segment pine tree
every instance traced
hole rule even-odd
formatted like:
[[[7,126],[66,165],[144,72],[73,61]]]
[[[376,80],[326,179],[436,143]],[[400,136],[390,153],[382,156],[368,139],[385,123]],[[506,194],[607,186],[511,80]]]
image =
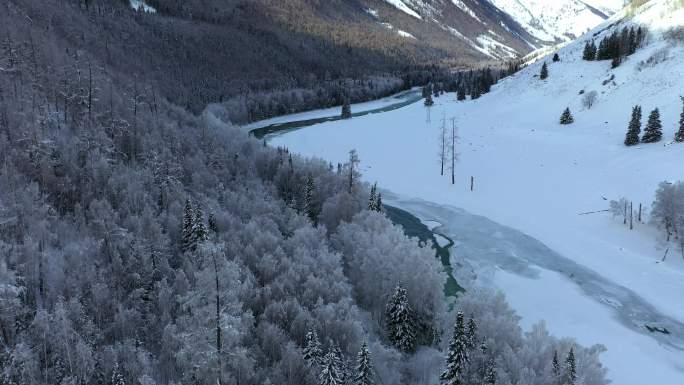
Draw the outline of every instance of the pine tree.
[[[369,200],[368,205],[368,210],[371,211],[376,211],[377,191],[377,183],[375,183],[371,188]]]
[[[332,350],[323,357],[321,365],[321,369],[318,378],[318,385],[343,385],[342,379],[340,377],[339,368],[337,365],[337,359],[335,354]]]
[[[352,117],[351,107],[347,99],[345,99],[342,106],[341,114],[341,118],[344,119],[348,119]]]
[[[557,351],[554,350],[554,354],[552,362],[552,374],[554,378],[554,384],[559,384],[560,382],[561,374],[561,370]]]
[[[477,341],[477,325],[474,319],[471,317],[468,322],[466,334],[466,345],[469,350],[475,349]]]
[[[585,45],[583,53],[583,60],[590,61],[592,61],[596,59],[596,47],[593,41],[593,39],[591,42],[587,42]]]
[[[441,374],[440,378],[444,385],[460,385],[464,384],[463,375],[466,369],[468,363],[467,342],[463,312],[458,312],[452,339],[448,348],[446,364],[447,364],[445,371]]]
[[[398,284],[386,307],[386,319],[388,335],[391,342],[395,347],[404,352],[409,353],[415,349],[416,338],[415,331],[415,322],[413,312],[408,302],[406,290]]]
[[[569,107],[564,110],[564,111],[561,116],[560,120],[560,124],[564,125],[568,125],[574,123],[574,118],[569,108]]]
[[[543,80],[547,79],[549,74],[548,69],[547,63],[545,62],[544,62],[541,69],[540,75],[540,79]]]
[[[625,145],[630,146],[635,145],[639,143],[639,137],[641,130],[641,107],[637,105],[633,107],[631,119],[628,127],[628,131],[625,138]]]
[[[349,372],[349,367],[347,362],[339,346],[334,342],[331,347],[331,350],[334,355],[336,369],[337,367],[338,377],[342,384],[347,384],[349,377],[350,377]]]
[[[381,212],[383,211],[382,194],[378,192],[376,200],[375,209],[377,212]]]
[[[316,329],[313,329],[306,333],[305,340],[305,345],[303,351],[303,357],[311,367],[317,367],[321,365],[323,360],[323,353]]]
[[[304,212],[311,221],[316,225],[318,220],[318,211],[317,206],[315,200],[315,191],[316,193],[314,178],[310,175],[309,175],[306,183],[304,195]]]
[[[194,238],[194,233],[193,229],[194,221],[194,212],[191,203],[189,199],[187,199],[185,205],[183,223],[182,234],[181,247],[183,251],[188,251],[194,248],[195,243]]]
[[[458,89],[457,92],[457,99],[458,101],[462,101],[466,100],[466,92],[465,87],[461,85]]]
[[[195,244],[193,247],[193,250],[196,246],[196,244],[204,241],[208,239],[208,234],[207,229],[204,223],[203,214],[201,209],[198,204],[195,208],[193,227],[193,236]]]
[[[353,381],[353,385],[374,385],[373,367],[372,365],[371,356],[365,341],[362,345],[360,350],[357,355],[357,361],[356,372]]]
[[[576,368],[576,364],[574,352],[573,348],[571,348],[565,362],[565,378],[564,385],[575,385],[577,379]]]
[[[554,53],[552,60],[554,62],[558,62],[560,61],[560,57],[559,57],[558,53]]]
[[[654,109],[649,116],[647,124],[645,128],[643,137],[642,138],[642,142],[647,143],[654,143],[660,141],[662,137],[662,124],[660,120],[659,108]]]
[[[684,106],[681,115],[680,114],[679,128],[675,136],[675,141],[680,142],[684,142]],[[684,105],[684,97],[680,97],[683,103]]]

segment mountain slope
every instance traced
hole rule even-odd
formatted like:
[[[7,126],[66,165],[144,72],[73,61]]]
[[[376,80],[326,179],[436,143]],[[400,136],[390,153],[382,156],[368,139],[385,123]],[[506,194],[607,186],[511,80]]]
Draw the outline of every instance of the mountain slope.
[[[622,8],[622,0],[596,0],[592,1],[572,0],[489,0],[500,9],[506,12],[528,32],[542,42],[549,43],[569,41],[578,37],[597,25]]]

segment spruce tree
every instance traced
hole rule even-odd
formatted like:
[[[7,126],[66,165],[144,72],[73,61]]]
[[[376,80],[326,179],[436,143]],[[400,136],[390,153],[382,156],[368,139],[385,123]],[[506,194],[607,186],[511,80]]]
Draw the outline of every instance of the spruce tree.
[[[194,249],[198,243],[202,242],[208,239],[208,234],[207,229],[204,223],[203,214],[201,209],[198,204],[195,208],[193,227],[193,239],[195,243],[192,248]]]
[[[302,353],[304,358],[311,367],[317,367],[322,364],[323,358],[323,353],[320,341],[319,340],[318,335],[315,329],[313,329],[306,333],[305,340],[305,345]]]
[[[452,339],[449,345],[447,354],[446,367],[445,371],[441,374],[440,378],[444,385],[460,385],[464,384],[464,380],[463,376],[468,363],[467,342],[463,313],[459,312],[457,316]]]
[[[477,325],[474,319],[471,317],[468,322],[466,334],[466,345],[469,350],[473,350],[476,346],[477,340]]]
[[[574,352],[573,348],[571,348],[566,359],[565,364],[565,376],[564,385],[575,385],[577,379],[576,368],[576,364]]]
[[[635,145],[639,143],[639,137],[641,129],[641,107],[637,105],[633,107],[631,120],[628,127],[628,131],[625,138],[625,145],[630,146]]]
[[[383,212],[382,194],[378,192],[376,200],[375,209],[375,211],[379,212]]]
[[[194,212],[190,200],[186,199],[185,207],[184,212],[182,232],[181,243],[181,247],[183,251],[188,251],[194,248],[195,243],[194,238],[194,233],[193,229],[194,221]]]
[[[398,284],[386,307],[386,326],[390,342],[398,349],[407,353],[413,352],[416,342],[414,314],[408,302],[406,290]]]
[[[341,378],[339,372],[338,361],[334,351],[330,350],[323,358],[321,365],[321,369],[318,378],[318,385],[343,385],[344,383]]]
[[[554,355],[552,361],[552,374],[554,378],[554,385],[556,385],[560,383],[561,373],[560,363],[558,358],[558,354],[556,350],[554,350]]]
[[[349,368],[346,360],[339,346],[334,342],[331,347],[331,352],[333,353],[335,362],[335,366],[337,369],[338,377],[341,384],[347,384],[349,377]]]
[[[376,211],[377,191],[377,183],[375,183],[371,188],[368,205],[368,210],[371,211]]]
[[[591,42],[587,42],[585,45],[583,53],[583,60],[590,61],[591,61],[595,60],[596,56],[596,47],[593,41],[593,39]]]
[[[544,62],[541,69],[540,75],[540,79],[543,80],[547,79],[549,74],[548,69],[547,63],[545,62]]]
[[[679,128],[675,136],[675,141],[680,142],[684,142],[684,106],[681,115],[680,114]],[[684,105],[684,97],[680,97],[683,103]]]
[[[316,191],[315,186],[315,182],[312,176],[309,175],[306,183],[304,195],[304,212],[311,221],[316,225],[318,220],[318,209],[315,200],[315,193]]]
[[[574,123],[574,118],[569,108],[569,107],[565,109],[560,118],[560,124],[564,125],[568,125]]]
[[[352,117],[351,107],[347,99],[345,99],[342,106],[341,114],[341,118],[344,119],[348,119]]]
[[[367,346],[366,342],[364,342],[357,356],[357,361],[356,372],[353,381],[353,385],[374,385],[373,367],[372,365],[370,353]]]
[[[457,99],[458,101],[462,101],[466,100],[466,92],[465,87],[461,85],[458,89],[457,92]]]
[[[645,128],[643,137],[642,138],[642,142],[647,143],[654,143],[660,141],[662,137],[662,124],[660,120],[659,108],[654,109],[649,116],[647,124]]]

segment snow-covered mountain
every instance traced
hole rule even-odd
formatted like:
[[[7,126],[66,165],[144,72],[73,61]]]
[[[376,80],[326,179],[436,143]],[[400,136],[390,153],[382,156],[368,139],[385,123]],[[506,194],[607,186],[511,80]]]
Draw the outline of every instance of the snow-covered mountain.
[[[374,3],[383,2],[397,12],[413,19],[413,23],[435,24],[464,41],[472,48],[488,57],[501,59],[525,55],[529,50],[541,48],[574,39],[605,20],[623,7],[625,0],[378,0]],[[375,8],[368,8],[373,11],[377,17]],[[385,12],[385,16],[392,12]]]
[[[527,31],[541,41],[548,42],[568,41],[576,38],[597,25],[622,8],[624,4],[624,0],[489,0],[497,7],[508,14]]]

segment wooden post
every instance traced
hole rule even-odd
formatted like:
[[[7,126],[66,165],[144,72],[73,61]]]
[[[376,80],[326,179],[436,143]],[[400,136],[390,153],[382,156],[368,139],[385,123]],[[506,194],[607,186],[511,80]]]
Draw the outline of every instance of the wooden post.
[[[473,191],[474,189],[474,177],[472,176],[471,175],[470,191]]]
[[[626,200],[624,204],[623,217],[623,224],[626,224],[627,222],[627,203]]]
[[[633,205],[631,201],[630,204],[630,230],[633,230]]]
[[[642,205],[640,202],[639,206],[638,219],[639,223],[642,223]]]

